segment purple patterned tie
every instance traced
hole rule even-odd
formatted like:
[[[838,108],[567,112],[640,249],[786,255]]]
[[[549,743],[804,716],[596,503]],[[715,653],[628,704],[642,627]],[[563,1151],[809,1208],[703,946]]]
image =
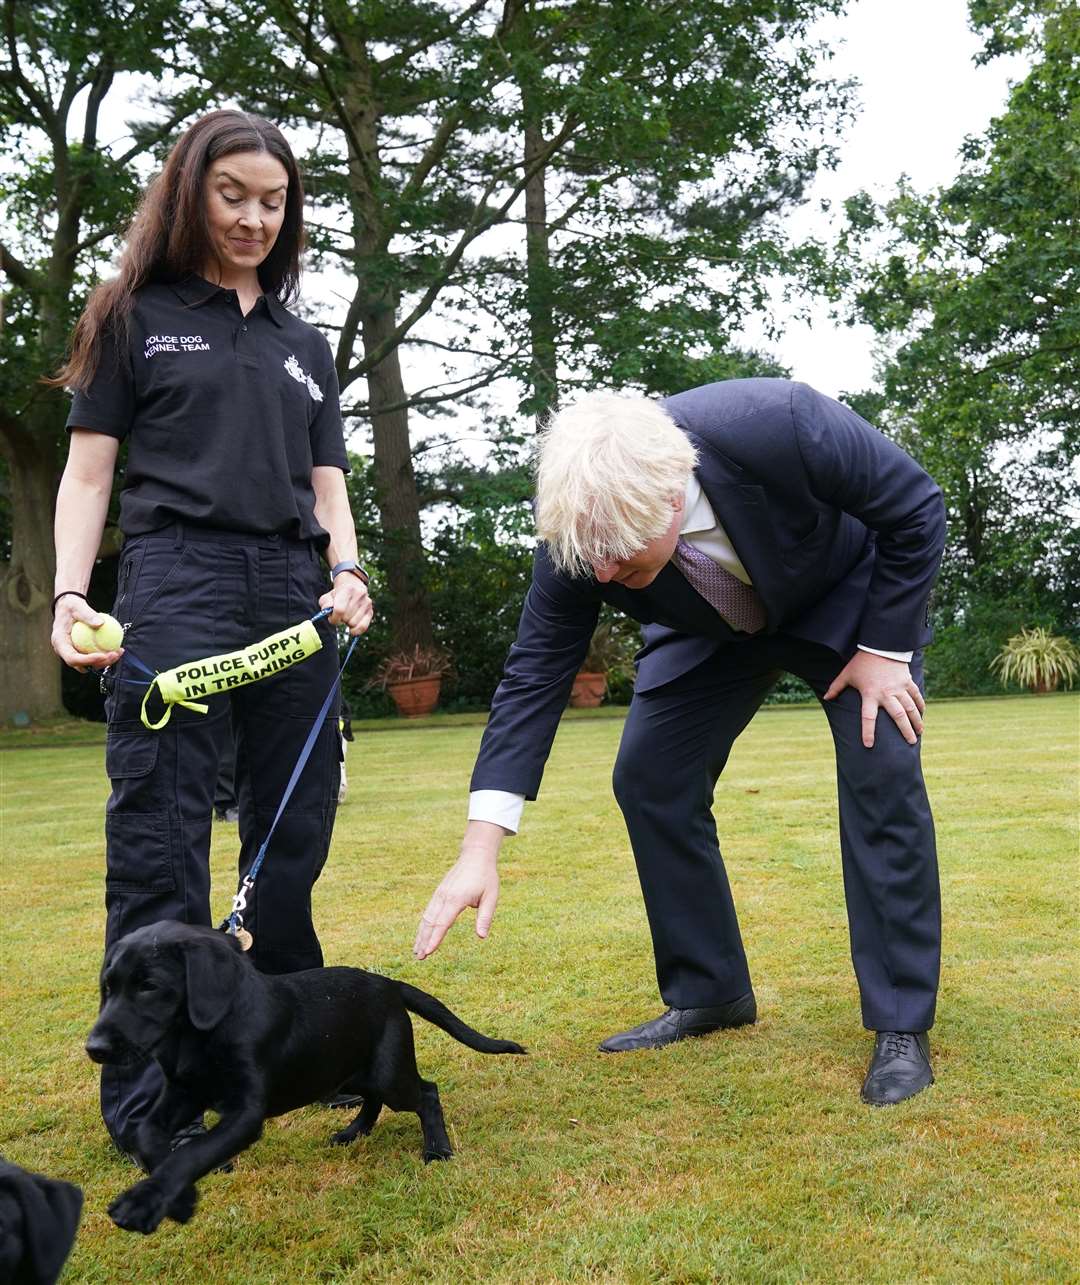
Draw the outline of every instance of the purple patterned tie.
[[[765,626],[766,618],[764,607],[758,594],[751,586],[744,583],[686,540],[679,538],[672,559],[674,565],[697,593],[716,610],[733,629],[755,634]]]

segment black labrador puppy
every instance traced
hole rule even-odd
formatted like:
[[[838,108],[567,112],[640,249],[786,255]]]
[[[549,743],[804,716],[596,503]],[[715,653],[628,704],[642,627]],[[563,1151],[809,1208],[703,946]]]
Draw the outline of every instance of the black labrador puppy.
[[[359,1114],[330,1140],[341,1146],[370,1133],[383,1106],[420,1115],[425,1162],[452,1156],[436,1084],[419,1077],[408,1010],[420,1015],[466,1045],[483,1053],[525,1053],[518,1043],[491,1039],[468,1027],[437,999],[405,983],[355,968],[331,967],[274,976],[258,973],[233,935],[165,920],[129,933],[106,952],[101,975],[101,1010],[85,1047],[95,1062],[117,1064],[147,1055],[156,1059],[166,1077],[162,1095],[138,1133],[139,1153],[149,1161],[150,1175],[114,1199],[108,1210],[118,1227],[150,1234],[166,1215],[182,1223],[194,1214],[197,1180],[259,1139],[265,1119],[326,1098],[347,1080],[365,1099]],[[169,1142],[177,1131],[209,1108],[221,1114],[215,1127],[173,1151]]]

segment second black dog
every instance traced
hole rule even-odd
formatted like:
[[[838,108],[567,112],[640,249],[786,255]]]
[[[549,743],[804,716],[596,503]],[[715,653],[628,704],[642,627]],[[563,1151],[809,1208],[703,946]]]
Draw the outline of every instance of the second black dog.
[[[490,1039],[467,1026],[437,999],[410,985],[356,968],[332,967],[275,976],[259,974],[233,937],[211,929],[165,921],[131,932],[107,950],[101,974],[101,1010],[85,1046],[93,1061],[114,1064],[149,1055],[159,1063],[166,1081],[161,1097],[138,1133],[139,1152],[151,1174],[114,1199],[108,1211],[119,1227],[150,1234],[166,1216],[185,1223],[195,1209],[197,1180],[259,1139],[265,1119],[326,1098],[346,1081],[364,1095],[357,1117],[331,1140],[342,1145],[370,1132],[383,1106],[420,1115],[425,1162],[452,1156],[436,1084],[419,1077],[408,1010],[421,1016],[471,1048],[487,1053],[525,1053],[518,1043]],[[214,1128],[173,1151],[169,1140],[209,1107],[221,1114]]]

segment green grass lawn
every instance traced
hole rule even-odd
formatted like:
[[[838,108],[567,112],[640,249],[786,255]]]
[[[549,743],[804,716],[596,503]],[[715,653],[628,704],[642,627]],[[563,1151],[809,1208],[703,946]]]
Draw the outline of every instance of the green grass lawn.
[[[342,1117],[313,1107],[272,1122],[231,1174],[204,1179],[195,1220],[142,1239],[115,1229],[104,1210],[135,1172],[110,1150],[97,1112],[97,1072],[81,1048],[94,1017],[102,926],[104,776],[101,745],[68,744],[2,752],[3,1154],[22,1165],[80,1183],[87,1193],[82,1228],[64,1282],[551,1281],[1078,1281],[1076,829],[1078,699],[1066,695],[933,705],[923,755],[937,821],[945,916],[942,990],[933,1042],[937,1085],[904,1106],[874,1112],[857,1099],[869,1051],[849,959],[836,830],[832,751],[824,718],[814,709],[763,711],[740,741],[717,792],[716,809],[759,1001],[759,1024],[656,1052],[610,1057],[595,1051],[600,1038],[659,1011],[644,913],[609,779],[621,724],[617,718],[570,721],[560,730],[540,801],[527,809],[523,834],[504,846],[502,899],[490,940],[481,944],[463,921],[433,959],[418,965],[409,951],[420,910],[457,850],[469,770],[482,729],[454,724],[361,735],[349,751],[350,791],[315,907],[328,962],[363,965],[423,985],[484,1032],[525,1042],[530,1058],[484,1058],[416,1019],[420,1069],[439,1083],[456,1159],[424,1167],[416,1117],[386,1113],[372,1136],[343,1151],[326,1145]],[[215,827],[216,917],[229,907],[236,830]]]

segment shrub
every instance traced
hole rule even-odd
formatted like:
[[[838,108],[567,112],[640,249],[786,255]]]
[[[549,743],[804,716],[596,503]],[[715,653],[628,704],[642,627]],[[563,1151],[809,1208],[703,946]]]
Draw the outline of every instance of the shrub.
[[[392,684],[422,678],[444,678],[452,672],[452,663],[448,655],[438,647],[426,648],[418,644],[411,651],[392,653],[382,660],[367,683],[368,688],[385,690]]]
[[[1009,638],[1002,650],[990,663],[990,668],[999,674],[1003,686],[1014,684],[1035,692],[1055,691],[1062,683],[1071,688],[1074,677],[1080,665],[1080,653],[1067,637],[1054,635],[1044,628],[1036,627],[1031,629],[1022,629],[1019,634]]]

